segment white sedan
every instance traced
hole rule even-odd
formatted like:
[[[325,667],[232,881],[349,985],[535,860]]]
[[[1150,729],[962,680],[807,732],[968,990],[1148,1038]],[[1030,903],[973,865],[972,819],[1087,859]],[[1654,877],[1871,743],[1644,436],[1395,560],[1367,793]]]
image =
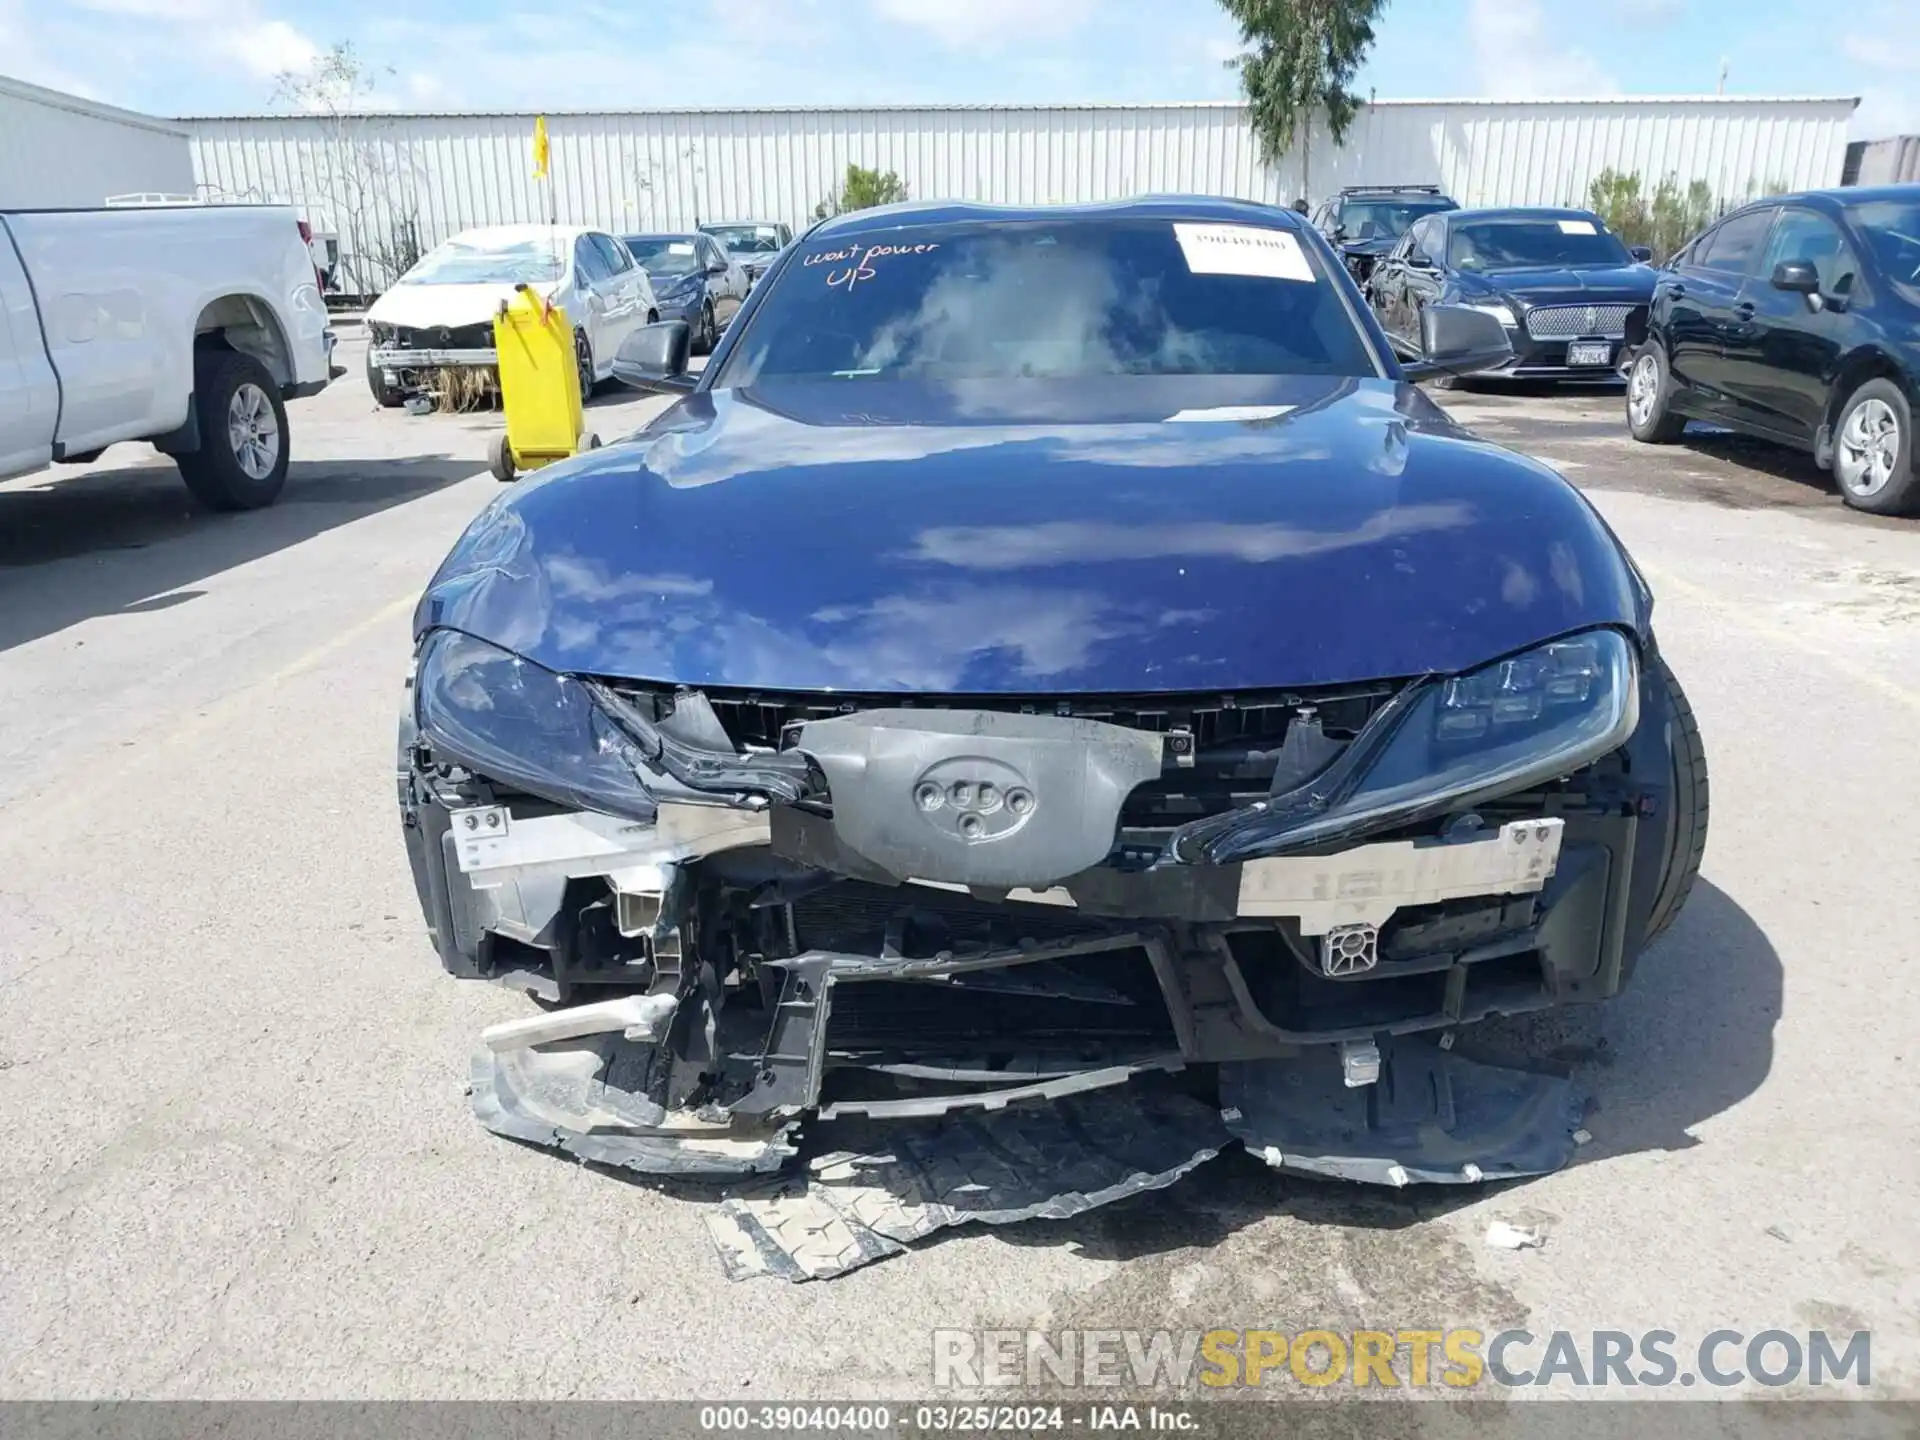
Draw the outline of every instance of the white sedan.
[[[573,329],[584,399],[596,382],[609,378],[618,346],[633,330],[658,319],[658,306],[649,278],[617,237],[599,230],[570,226],[514,225],[465,230],[434,249],[390,287],[366,313],[369,336],[367,380],[381,406],[398,406],[410,394],[426,389],[434,372],[444,368],[492,369],[497,364],[491,320],[520,283],[564,309]]]

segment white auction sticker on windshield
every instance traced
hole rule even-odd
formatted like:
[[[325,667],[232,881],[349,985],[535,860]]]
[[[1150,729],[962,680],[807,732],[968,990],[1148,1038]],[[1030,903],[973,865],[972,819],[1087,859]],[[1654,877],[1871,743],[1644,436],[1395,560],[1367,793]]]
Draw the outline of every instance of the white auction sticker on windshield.
[[[1592,235],[1597,233],[1594,223],[1587,220],[1575,219],[1571,220],[1563,219],[1558,222],[1559,229],[1563,234],[1576,235]]]
[[[1312,283],[1315,277],[1296,237],[1287,231],[1240,225],[1185,223],[1175,222],[1173,229],[1191,273],[1257,276]]]
[[[675,254],[694,254],[694,245],[690,242],[670,242],[668,246],[668,253]]]

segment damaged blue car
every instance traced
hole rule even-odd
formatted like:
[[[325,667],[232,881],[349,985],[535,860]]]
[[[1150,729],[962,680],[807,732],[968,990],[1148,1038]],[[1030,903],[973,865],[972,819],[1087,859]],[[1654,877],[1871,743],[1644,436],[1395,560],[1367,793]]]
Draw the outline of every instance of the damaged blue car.
[[[729,1205],[714,1231],[734,1273],[832,1274],[957,1220],[1058,1215],[1170,1181],[1236,1140],[1279,1167],[1356,1181],[1454,1183],[1549,1170],[1569,1157],[1580,1104],[1567,1081],[1464,1060],[1447,1041],[1476,1020],[1613,997],[1688,896],[1707,837],[1707,768],[1692,710],[1655,642],[1650,591],[1592,505],[1551,469],[1464,432],[1412,382],[1496,365],[1509,343],[1497,319],[1464,307],[1426,306],[1420,365],[1400,363],[1337,256],[1299,215],[1247,202],[1164,198],[1075,207],[894,206],[826,220],[782,253],[697,374],[683,323],[648,326],[625,344],[615,374],[674,402],[637,435],[527,479],[477,516],[422,596],[397,760],[404,835],[428,929],[449,973],[524,988],[539,1006],[481,1037],[474,1104],[491,1129],[595,1162],[663,1175],[777,1173],[826,1148],[805,1179]]]

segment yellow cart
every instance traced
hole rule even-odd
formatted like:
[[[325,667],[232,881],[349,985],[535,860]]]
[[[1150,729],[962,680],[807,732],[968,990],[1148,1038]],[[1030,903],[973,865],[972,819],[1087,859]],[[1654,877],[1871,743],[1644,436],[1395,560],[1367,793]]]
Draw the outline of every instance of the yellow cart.
[[[522,283],[511,301],[503,301],[493,327],[505,427],[489,444],[489,466],[496,479],[512,481],[516,475],[600,446],[598,435],[583,434],[583,399],[570,325],[565,310],[541,298]]]

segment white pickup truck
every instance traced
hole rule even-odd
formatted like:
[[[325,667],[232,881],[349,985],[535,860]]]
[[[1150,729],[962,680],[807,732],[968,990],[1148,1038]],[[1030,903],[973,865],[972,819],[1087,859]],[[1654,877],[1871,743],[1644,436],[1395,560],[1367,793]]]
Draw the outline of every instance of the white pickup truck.
[[[316,393],[330,380],[330,335],[311,256],[293,210],[275,206],[169,205],[95,210],[0,211],[0,479],[58,462],[89,462],[111,443],[142,439],[173,458],[193,495],[214,510],[251,509],[272,503],[284,485],[290,451],[285,399]]]

